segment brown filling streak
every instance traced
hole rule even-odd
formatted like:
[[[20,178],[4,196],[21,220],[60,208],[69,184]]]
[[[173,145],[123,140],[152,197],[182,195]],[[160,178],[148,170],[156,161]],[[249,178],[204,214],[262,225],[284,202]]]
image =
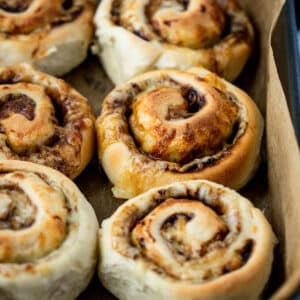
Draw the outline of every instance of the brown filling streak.
[[[163,224],[161,228],[161,230],[166,230],[170,227],[174,226],[174,225],[179,219],[180,218],[185,219],[183,220],[187,223],[193,219],[194,215],[189,213],[176,213],[167,218],[167,219]]]
[[[20,13],[26,11],[30,5],[32,1],[33,0],[0,0],[0,9],[2,9],[10,13]]]
[[[57,26],[66,23],[71,22],[78,17],[81,13],[83,9],[83,7],[79,5],[72,5],[74,4],[72,0],[66,0],[62,5],[63,11],[64,9],[64,14],[60,15],[58,15],[58,17],[51,21],[51,25],[53,26]]]
[[[5,211],[0,211],[0,229],[6,229],[17,230],[24,229],[30,227],[34,223],[37,210],[36,206],[32,204],[32,203],[28,197],[21,188],[15,185],[7,185],[0,188],[0,202],[1,200],[1,194],[5,194],[7,198],[11,201],[7,206]],[[27,215],[26,213],[29,209],[29,213]]]
[[[31,121],[34,119],[35,115],[35,107],[36,105],[34,101],[29,97],[23,94],[9,94],[0,98],[0,119],[5,119],[9,117],[12,113],[16,113],[21,114],[29,120]]]
[[[114,24],[119,25],[120,25],[120,8],[121,4],[119,0],[115,0],[112,2],[111,13],[111,19]]]
[[[191,117],[201,109],[205,104],[205,96],[200,94],[195,90],[191,87],[183,87],[181,92],[183,97],[187,102],[187,109],[185,110],[175,110],[170,108],[168,111],[167,120],[186,119]]]

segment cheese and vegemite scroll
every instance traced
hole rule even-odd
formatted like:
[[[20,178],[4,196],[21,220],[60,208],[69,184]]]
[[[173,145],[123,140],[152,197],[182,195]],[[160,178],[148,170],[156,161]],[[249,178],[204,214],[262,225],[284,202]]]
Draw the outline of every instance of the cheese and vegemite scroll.
[[[116,197],[123,198],[130,198],[151,188],[178,181],[197,179],[205,179],[217,182],[235,189],[239,189],[248,182],[253,175],[259,164],[261,139],[263,131],[263,120],[259,111],[255,104],[246,93],[212,73],[203,69],[195,68],[190,71],[162,70],[149,72],[139,76],[122,85],[117,86],[104,100],[101,114],[96,122],[96,127],[98,139],[98,153],[100,161],[109,179],[114,185],[113,192]]]
[[[95,137],[94,124],[95,118],[87,100],[62,80],[53,77],[35,70],[28,64],[21,64],[8,67],[0,68],[0,160],[6,159],[23,160],[46,165],[56,169],[73,179],[85,168],[92,156],[94,149]]]
[[[253,50],[254,31],[247,15],[235,0],[142,0],[138,1],[132,0],[102,0],[96,13],[95,22],[97,29],[96,33],[98,40],[98,45],[94,48],[96,53],[100,56],[103,65],[107,73],[114,83],[121,83],[137,75],[150,70],[167,68],[186,69],[198,66],[204,67],[231,81],[239,75]]]
[[[117,297],[121,300],[141,300],[196,300],[258,300],[269,277],[273,258],[273,249],[276,239],[269,224],[262,213],[247,200],[234,191],[215,183],[203,180],[196,180],[173,184],[151,190],[125,202],[111,217],[103,221],[100,232],[100,260],[98,272],[103,285]]]
[[[8,160],[0,162],[0,295],[0,299],[7,300],[22,300],[26,299],[35,300],[45,299],[52,300],[73,300],[86,288],[95,270],[97,258],[98,232],[98,225],[95,213],[90,205],[73,182],[61,173],[53,169],[40,165],[21,161]]]
[[[93,1],[86,0],[0,0],[0,67],[24,62],[31,63],[41,70],[50,74],[59,76],[65,74],[78,65],[85,59],[87,52],[93,33],[93,22],[94,6]]]

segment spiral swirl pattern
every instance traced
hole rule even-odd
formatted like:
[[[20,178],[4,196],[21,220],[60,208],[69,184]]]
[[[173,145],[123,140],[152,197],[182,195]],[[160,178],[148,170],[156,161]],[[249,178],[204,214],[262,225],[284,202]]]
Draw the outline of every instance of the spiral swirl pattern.
[[[96,217],[90,205],[72,182],[60,173],[52,169],[31,163],[11,160],[5,160],[0,162],[1,173],[0,179],[0,299],[74,299],[87,285],[93,273],[96,260],[97,230],[98,226]]]
[[[258,164],[259,150],[263,127],[261,115],[255,105],[247,95],[218,77],[214,74],[202,69],[194,69],[193,72],[171,71],[166,70],[147,73],[136,78],[123,85],[117,87],[104,101],[102,112],[96,123],[99,148],[99,157],[106,173],[115,186],[113,190],[116,197],[129,198],[153,187],[177,181],[192,179],[208,179],[235,188],[239,188],[245,184],[252,175]]]
[[[175,87],[163,87],[155,88],[134,98],[132,108],[132,114],[129,119],[130,123],[130,127],[138,143],[143,151],[159,159],[181,163],[191,161],[195,154],[199,157],[210,155],[215,153],[218,149],[222,149],[232,132],[234,124],[238,121],[238,106],[227,98],[225,94],[221,94],[208,84],[204,83],[199,83],[196,90],[186,87],[181,90]]]
[[[72,178],[76,177],[86,165],[92,156],[93,148],[93,127],[94,117],[87,100],[80,95],[64,82],[48,75],[37,72],[28,65],[18,65],[0,69],[0,159],[16,159],[25,160],[47,165],[57,169]]]
[[[92,21],[94,6],[93,2],[81,0],[0,0],[0,65],[1,67],[24,62],[35,64],[40,69],[54,75],[61,75],[69,71],[82,61],[86,55],[87,49],[93,32]]]
[[[54,24],[60,22],[62,23],[70,21],[82,10],[82,1],[74,0],[70,7],[65,5],[66,1],[62,0],[47,1],[41,0],[28,0],[24,1],[16,0],[2,0],[0,3],[0,17],[0,27],[2,32],[10,34],[26,34],[34,31],[35,30],[46,26],[50,23]]]
[[[56,249],[64,239],[66,233],[67,209],[63,193],[61,191],[57,191],[35,174],[20,172],[13,172],[1,176],[0,183],[1,208],[0,225],[1,230],[5,230],[1,233],[0,262],[29,262],[39,258]],[[16,239],[16,231],[27,228],[31,229],[19,231]],[[34,199],[41,199],[38,203]],[[38,210],[39,216],[36,215]]]
[[[182,69],[198,66],[202,66],[215,72],[229,80],[234,80],[242,70],[252,51],[254,34],[252,26],[247,16],[235,0],[222,1],[218,0],[156,0],[152,1],[146,0],[137,1],[131,0],[120,1],[116,0],[103,0],[99,8],[95,20],[98,27],[97,33],[101,50],[100,56],[109,75],[115,83],[120,83],[151,69],[175,68]]]
[[[206,181],[189,181],[151,190],[128,201],[119,208],[111,218],[103,222],[101,239],[102,259],[99,270],[100,277],[105,286],[120,299],[126,299],[125,295],[129,293],[131,299],[189,299],[222,299],[226,294],[226,299],[257,299],[269,275],[272,261],[272,249],[275,242],[275,238],[271,228],[260,211],[254,208],[250,202],[236,193],[219,185]],[[110,283],[120,281],[118,287]],[[117,271],[110,271],[113,264]]]

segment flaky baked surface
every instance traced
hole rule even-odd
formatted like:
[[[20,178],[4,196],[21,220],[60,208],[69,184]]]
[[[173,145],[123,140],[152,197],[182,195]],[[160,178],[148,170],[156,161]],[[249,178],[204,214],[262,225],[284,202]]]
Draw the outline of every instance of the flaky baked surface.
[[[217,300],[221,299],[230,300],[257,300],[261,293],[269,277],[273,256],[273,249],[276,239],[269,224],[261,212],[257,209],[247,200],[234,191],[217,184],[202,180],[196,180],[173,184],[151,190],[125,202],[111,217],[103,221],[100,232],[100,253],[99,276],[103,285],[119,299],[123,300],[128,299],[187,300],[191,299],[204,300]]]
[[[122,85],[117,86],[104,100],[101,114],[96,122],[99,158],[105,172],[114,185],[113,192],[116,197],[125,198],[130,198],[151,188],[174,182],[195,179],[208,179],[239,190],[253,175],[259,163],[260,146],[263,129],[263,122],[260,112],[252,100],[243,91],[208,71],[198,68],[188,71],[164,70],[151,72],[141,75]]]
[[[75,178],[85,167],[91,159],[94,148],[94,116],[87,100],[62,80],[37,71],[27,64],[21,64],[8,67],[0,68],[0,159],[15,159],[29,161],[46,165],[59,170],[70,178]]]
[[[102,0],[95,17],[95,22],[97,29],[98,46],[93,49],[100,57],[103,65],[108,75],[116,84],[124,82],[137,75],[150,70],[167,68],[184,69],[201,66],[211,70],[231,81],[239,75],[253,50],[254,31],[248,17],[235,0],[228,0],[224,1],[214,0],[172,1],[166,0],[142,1],[127,0],[123,1],[117,0]]]
[[[8,161],[0,161],[0,240],[0,298],[4,300],[12,299],[16,300],[27,299],[37,300],[44,299],[71,299],[75,299],[87,286],[93,274],[97,259],[96,255],[98,242],[97,232],[98,226],[95,214],[91,206],[72,181],[59,172],[47,167],[27,162],[10,160]]]
[[[25,62],[34,64],[39,69],[47,73],[60,76],[68,72],[79,64],[85,59],[93,32],[93,26],[92,21],[94,10],[94,5],[92,1],[88,0],[75,0],[71,1],[59,0],[3,0],[0,4],[0,67]]]

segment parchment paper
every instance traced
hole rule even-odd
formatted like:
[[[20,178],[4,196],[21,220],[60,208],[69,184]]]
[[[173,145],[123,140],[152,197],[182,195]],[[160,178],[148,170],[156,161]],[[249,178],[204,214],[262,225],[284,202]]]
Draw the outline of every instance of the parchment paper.
[[[299,150],[289,114],[285,97],[279,79],[271,47],[271,35],[273,28],[285,0],[239,0],[251,17],[257,32],[256,51],[245,70],[236,83],[250,94],[259,106],[265,116],[266,124],[266,131],[264,144],[262,149],[264,160],[259,170],[252,181],[240,192],[251,200],[258,207],[263,211],[273,226],[280,243],[275,251],[275,259],[271,278],[264,294],[264,298],[268,299],[273,295],[272,300],[286,299],[300,284],[300,183],[300,163]],[[76,181],[79,187],[93,206],[96,212],[100,224],[103,219],[110,216],[123,201],[112,198],[111,185],[99,165],[96,155],[90,165]],[[97,58],[89,55],[88,59],[79,67],[64,78],[89,99],[96,115],[99,115],[102,101],[113,87],[113,85],[106,76]],[[101,299],[110,300],[115,299],[110,293],[103,288],[96,275],[88,289],[78,298],[88,300]]]

